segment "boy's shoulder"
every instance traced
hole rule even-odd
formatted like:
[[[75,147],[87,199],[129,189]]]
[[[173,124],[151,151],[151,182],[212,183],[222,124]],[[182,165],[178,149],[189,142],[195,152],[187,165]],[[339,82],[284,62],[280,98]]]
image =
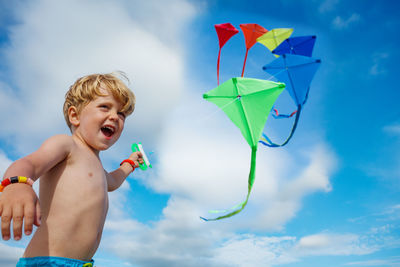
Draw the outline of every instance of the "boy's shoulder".
[[[48,150],[62,150],[66,152],[71,150],[76,144],[72,136],[65,134],[58,134],[60,135],[56,135],[52,136],[46,140],[44,142],[39,150],[43,149]]]
[[[70,156],[76,145],[75,141],[74,141],[72,136],[64,135],[55,135],[49,138],[35,151],[27,156],[26,155],[26,159],[30,161],[33,165],[37,171],[35,172],[37,173],[36,177],[39,177],[45,173],[57,164],[65,159]]]
[[[75,143],[75,142],[72,136],[65,134],[60,134],[52,136],[45,141],[46,144],[48,142],[53,143],[59,143],[61,145],[74,145]]]

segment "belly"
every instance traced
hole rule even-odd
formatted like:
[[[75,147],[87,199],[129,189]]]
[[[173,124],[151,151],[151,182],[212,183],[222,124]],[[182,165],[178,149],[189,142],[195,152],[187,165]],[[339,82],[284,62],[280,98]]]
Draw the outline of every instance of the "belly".
[[[63,185],[52,188],[41,188],[40,200],[42,205],[42,224],[35,233],[26,251],[26,257],[43,256],[54,256],[78,259],[83,260],[91,260],[99,245],[108,208],[108,196],[105,186],[101,183],[95,183],[89,184],[81,183],[74,186]],[[53,194],[48,194],[53,190]]]

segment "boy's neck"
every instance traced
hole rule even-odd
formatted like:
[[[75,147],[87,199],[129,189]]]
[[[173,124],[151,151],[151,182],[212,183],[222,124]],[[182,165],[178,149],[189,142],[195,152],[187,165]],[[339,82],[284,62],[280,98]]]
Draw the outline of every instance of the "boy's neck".
[[[77,143],[83,146],[89,150],[89,151],[93,152],[98,159],[100,151],[95,149],[88,144],[81,136],[74,131],[72,135],[72,136]]]

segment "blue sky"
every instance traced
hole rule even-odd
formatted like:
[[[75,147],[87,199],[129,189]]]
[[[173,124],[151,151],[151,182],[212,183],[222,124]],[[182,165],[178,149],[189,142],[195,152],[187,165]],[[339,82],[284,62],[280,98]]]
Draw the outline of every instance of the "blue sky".
[[[334,0],[316,1],[190,1],[182,0],[160,1],[34,1],[1,1],[0,16],[0,122],[0,174],[14,160],[31,152],[53,134],[68,133],[62,114],[63,97],[69,85],[82,75],[97,72],[126,71],[138,100],[135,112],[127,121],[125,132],[118,143],[102,155],[106,170],[112,170],[128,154],[131,143],[140,141],[151,154],[152,170],[132,174],[121,189],[110,194],[110,209],[101,245],[95,257],[98,266],[322,266],[400,266],[400,109],[397,103],[400,98],[395,71],[399,59],[398,6],[391,1],[352,1]],[[247,207],[241,214],[223,221],[206,223],[198,219],[211,209],[228,208],[242,201],[245,196],[251,151],[239,131],[216,107],[202,99],[201,95],[216,86],[216,67],[218,41],[213,24],[231,22],[237,29],[241,23],[257,23],[268,29],[287,27],[295,29],[292,36],[317,35],[313,57],[321,59],[322,63],[312,83],[309,98],[302,113],[297,131],[289,144],[283,148],[273,149],[260,146],[258,151],[256,181]],[[221,81],[240,75],[245,50],[243,37],[240,32],[226,44],[221,53]],[[270,79],[260,68],[275,59],[262,45],[256,44],[249,53],[245,76],[263,79]],[[13,266],[29,241],[29,236],[18,242],[0,242],[2,266]],[[275,121],[269,117],[265,130],[276,139],[283,139],[290,129],[290,121]],[[293,108],[284,93],[279,100],[284,110],[289,111]]]

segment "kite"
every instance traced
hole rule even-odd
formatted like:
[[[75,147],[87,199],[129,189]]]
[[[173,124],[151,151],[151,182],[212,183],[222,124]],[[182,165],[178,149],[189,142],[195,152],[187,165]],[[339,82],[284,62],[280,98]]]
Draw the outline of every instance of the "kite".
[[[246,49],[245,57],[243,65],[241,77],[245,76],[244,75],[245,66],[249,49],[257,42],[257,38],[268,32],[268,30],[257,24],[240,24],[240,28],[242,29],[245,39]]]
[[[272,52],[273,53],[277,55],[290,54],[302,55],[306,56],[311,57],[312,55],[313,48],[316,40],[316,36],[301,36],[299,37],[295,37],[289,38],[283,41],[279,46],[275,48]]]
[[[277,147],[286,145],[292,137],[296,129],[297,125],[303,105],[306,103],[311,82],[321,62],[320,60],[309,57],[289,54],[284,54],[267,65],[262,68],[264,70],[273,76],[278,80],[286,84],[286,88],[297,107],[296,116],[289,137],[281,144],[277,144],[271,141],[265,133],[262,134],[263,136],[260,141],[263,144],[270,147]]]
[[[232,78],[203,95],[203,98],[215,104],[223,110],[230,119],[240,130],[243,136],[251,148],[251,164],[248,182],[248,191],[246,200],[232,208],[234,210],[225,215],[212,219],[201,218],[207,221],[212,221],[230,217],[242,211],[247,204],[255,178],[256,154],[259,141],[270,111],[274,103],[286,86],[282,83],[277,83],[272,81],[248,78]]]
[[[217,63],[217,80],[219,86],[219,73],[220,59],[221,49],[230,38],[239,32],[239,30],[234,27],[231,23],[225,23],[221,24],[216,24],[215,27],[218,36],[219,42],[219,49]]]
[[[147,168],[152,168],[152,166],[145,152],[141,143],[133,143],[131,147],[132,152],[141,152],[144,162],[141,164],[139,164],[140,169],[145,170],[149,169]]]
[[[204,99],[217,105],[240,130],[251,149],[251,158],[248,182],[247,195],[244,201],[228,210],[209,211],[213,213],[226,213],[215,218],[200,218],[206,221],[214,221],[230,217],[242,211],[247,204],[255,180],[256,156],[259,142],[270,147],[279,147],[287,144],[292,137],[297,126],[302,107],[306,103],[311,81],[320,64],[321,60],[310,58],[315,41],[315,36],[308,36],[289,38],[294,30],[289,28],[275,29],[269,31],[257,24],[239,24],[245,39],[246,50],[241,77],[232,78],[219,85],[219,66],[221,49],[230,38],[239,31],[230,23],[216,24],[215,26],[219,40],[219,49],[217,65],[217,74],[218,86],[203,95]],[[279,82],[252,78],[244,78],[244,72],[249,49],[257,42],[261,43],[274,53],[277,58],[262,68],[276,78]],[[275,110],[274,118],[289,118],[296,114],[295,120],[289,136],[283,144],[279,145],[271,141],[263,131],[271,110]],[[298,109],[289,115],[279,114],[274,107],[274,103],[285,88],[286,88]]]
[[[256,39],[257,42],[262,44],[272,51],[273,50],[277,47],[284,41],[288,38],[289,38],[293,31],[293,29],[289,28],[276,28],[278,29],[273,29],[269,31]],[[278,54],[274,56],[278,57]]]
[[[276,48],[271,52],[276,55],[291,54],[302,55],[306,56],[311,57],[316,38],[316,36],[301,36],[299,37],[295,37],[289,38],[285,40]],[[274,118],[279,119],[286,118],[290,118],[297,113],[297,109],[290,114],[280,114],[276,108],[272,108],[274,112],[272,114]]]

